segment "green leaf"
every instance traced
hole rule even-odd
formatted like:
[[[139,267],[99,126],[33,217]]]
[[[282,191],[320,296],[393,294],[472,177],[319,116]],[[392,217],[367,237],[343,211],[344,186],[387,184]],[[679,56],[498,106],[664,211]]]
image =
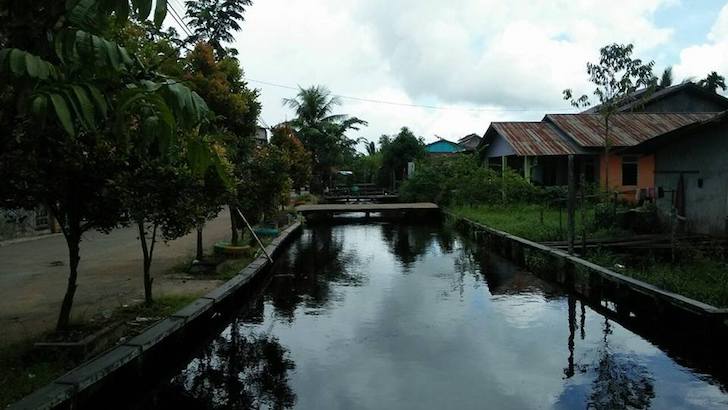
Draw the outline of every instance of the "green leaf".
[[[84,88],[78,85],[72,85],[71,87],[77,102],[78,102],[82,116],[89,128],[95,128],[96,124],[94,110],[94,106],[91,102]]]
[[[51,93],[50,97],[54,110],[59,121],[66,132],[71,136],[75,136],[75,130],[73,124],[73,122],[69,108],[64,98],[60,95],[56,93]]]
[[[11,49],[9,55],[10,69],[12,73],[19,77],[24,75],[26,73],[25,64],[25,52],[17,49]]]
[[[155,10],[154,15],[154,22],[157,27],[161,27],[162,24],[166,16],[167,12],[167,0],[156,0]]]
[[[40,60],[39,58],[28,53],[24,54],[25,61],[25,65],[28,76],[32,78],[39,78],[39,64]]]
[[[132,0],[133,4],[134,4],[138,14],[138,18],[141,20],[146,20],[149,16],[151,12],[152,4],[152,0]]]
[[[48,96],[41,94],[39,94],[32,98],[31,105],[31,114],[35,117],[41,120],[41,122],[45,122],[46,114],[47,116],[48,102]]]
[[[108,113],[108,106],[105,98],[98,89],[94,85],[87,84],[86,87],[94,102],[96,107],[101,113],[103,117],[107,117]]]

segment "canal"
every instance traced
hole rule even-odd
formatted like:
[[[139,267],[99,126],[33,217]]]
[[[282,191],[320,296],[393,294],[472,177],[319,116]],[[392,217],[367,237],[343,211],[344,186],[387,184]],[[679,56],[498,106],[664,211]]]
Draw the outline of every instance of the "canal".
[[[343,224],[309,226],[277,259],[257,301],[230,318],[222,330],[186,359],[176,374],[163,380],[131,408],[161,408],[438,409],[495,408],[499,409],[646,408],[714,409],[728,407],[728,396],[723,385],[711,374],[696,370],[639,335],[628,330],[558,287],[522,270],[515,265],[442,226],[352,222]]]

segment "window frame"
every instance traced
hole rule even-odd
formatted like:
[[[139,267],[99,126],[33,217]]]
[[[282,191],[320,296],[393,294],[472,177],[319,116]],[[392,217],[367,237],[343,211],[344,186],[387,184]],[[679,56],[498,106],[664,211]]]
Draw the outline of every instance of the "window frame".
[[[623,155],[621,158],[621,186],[638,186],[639,182],[639,166],[640,156],[636,155]],[[625,184],[625,165],[634,165],[635,169],[634,174],[634,184]]]

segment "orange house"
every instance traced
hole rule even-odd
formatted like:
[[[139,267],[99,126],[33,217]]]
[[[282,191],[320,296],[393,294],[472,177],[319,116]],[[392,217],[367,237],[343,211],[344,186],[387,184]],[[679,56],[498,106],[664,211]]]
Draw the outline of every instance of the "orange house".
[[[655,195],[654,191],[655,183],[655,162],[654,155],[623,155],[615,153],[610,153],[608,162],[604,160],[605,156],[603,153],[600,157],[599,181],[602,187],[609,185],[611,192],[616,192],[621,199],[631,202],[635,202],[647,198],[654,199]],[[605,165],[608,163],[608,170]]]
[[[599,157],[599,168],[598,172],[600,185],[604,187],[608,186],[610,191],[617,193],[621,199],[633,202],[646,198],[654,199],[655,195],[655,160],[653,155],[624,154],[624,150],[671,131],[713,117],[713,113],[621,113],[610,115],[607,141],[610,148],[609,159],[605,160],[604,148],[605,144],[605,126],[604,117],[598,114],[583,114],[562,114],[546,115],[543,121],[551,123],[561,131],[563,136],[583,150]]]

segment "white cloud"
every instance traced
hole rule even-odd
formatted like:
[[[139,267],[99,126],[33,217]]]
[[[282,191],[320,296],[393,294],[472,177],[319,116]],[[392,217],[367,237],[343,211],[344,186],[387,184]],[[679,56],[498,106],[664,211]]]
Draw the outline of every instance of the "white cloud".
[[[728,3],[721,10],[711,30],[708,35],[705,43],[692,46],[681,51],[679,63],[674,68],[677,78],[684,78],[693,77],[697,79],[704,78],[709,71],[716,71],[724,76],[728,75]]]
[[[565,0],[549,1],[517,0],[464,0],[449,2],[429,0],[264,0],[249,7],[242,33],[238,33],[236,44],[246,73],[250,78],[290,85],[324,84],[337,94],[415,104],[445,106],[449,110],[436,110],[346,101],[340,111],[367,119],[371,125],[358,135],[376,139],[383,133],[394,133],[405,124],[431,142],[436,134],[453,140],[471,132],[482,133],[492,120],[520,119],[539,120],[546,110],[570,110],[561,99],[561,91],[568,87],[587,91],[585,63],[596,58],[599,47],[611,42],[634,42],[638,47],[637,54],[646,56],[670,39],[671,29],[658,27],[652,21],[652,15],[660,7],[670,4],[673,0],[611,0],[606,8],[600,0]],[[252,83],[262,89],[263,117],[268,123],[276,123],[292,115],[280,105],[281,98],[294,95],[295,91]],[[509,111],[515,108],[536,110],[529,112]],[[470,108],[487,109],[476,113]]]

